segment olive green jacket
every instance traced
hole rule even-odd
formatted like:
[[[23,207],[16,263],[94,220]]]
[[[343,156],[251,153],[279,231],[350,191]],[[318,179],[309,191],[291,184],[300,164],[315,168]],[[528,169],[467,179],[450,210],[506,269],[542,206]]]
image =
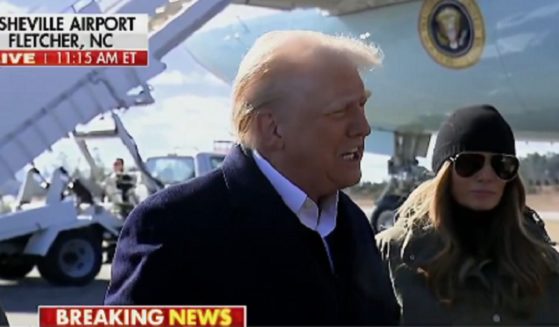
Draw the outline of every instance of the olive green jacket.
[[[442,243],[433,228],[411,228],[407,219],[400,219],[394,227],[377,234],[377,242],[384,261],[388,266],[395,294],[401,309],[401,323],[407,325],[512,325],[516,324],[525,325],[554,325],[559,326],[559,253],[555,252],[557,261],[556,270],[546,291],[536,304],[535,311],[530,318],[518,318],[511,312],[489,300],[485,301],[465,301],[457,303],[450,308],[439,302],[434,293],[427,285],[425,277],[418,272],[418,268],[423,266],[441,249]],[[486,285],[488,289],[502,281],[491,271],[492,265],[486,261],[470,266],[478,269],[471,269],[471,277],[478,278],[480,282],[474,285]],[[534,223],[530,230],[547,240],[547,235],[542,227]],[[469,289],[468,294],[481,295],[488,293],[481,287],[477,289]]]

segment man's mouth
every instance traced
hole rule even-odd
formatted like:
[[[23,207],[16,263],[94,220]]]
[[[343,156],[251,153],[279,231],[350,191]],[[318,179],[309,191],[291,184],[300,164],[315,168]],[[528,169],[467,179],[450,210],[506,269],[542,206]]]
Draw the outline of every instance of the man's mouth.
[[[355,147],[346,152],[342,153],[341,157],[342,157],[343,160],[352,162],[360,160],[362,157],[363,151],[362,147]]]

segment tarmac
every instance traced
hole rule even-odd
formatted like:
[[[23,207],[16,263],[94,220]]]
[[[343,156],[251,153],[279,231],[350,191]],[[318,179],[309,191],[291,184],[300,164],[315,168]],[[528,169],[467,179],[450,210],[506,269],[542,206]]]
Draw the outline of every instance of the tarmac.
[[[102,304],[104,297],[110,278],[110,265],[103,266],[101,271],[95,280],[85,286],[79,287],[56,287],[51,285],[40,277],[38,272],[35,268],[25,279],[15,282],[0,280],[0,303],[7,313],[8,319],[11,327],[26,326],[39,326],[38,313],[38,305],[95,305]]]

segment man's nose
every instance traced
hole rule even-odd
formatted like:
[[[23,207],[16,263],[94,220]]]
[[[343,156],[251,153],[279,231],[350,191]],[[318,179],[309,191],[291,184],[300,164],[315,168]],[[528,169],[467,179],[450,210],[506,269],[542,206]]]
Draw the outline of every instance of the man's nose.
[[[362,108],[361,110],[358,110],[353,121],[350,131],[350,136],[353,137],[364,137],[368,136],[371,132],[371,128],[366,117],[365,112]]]

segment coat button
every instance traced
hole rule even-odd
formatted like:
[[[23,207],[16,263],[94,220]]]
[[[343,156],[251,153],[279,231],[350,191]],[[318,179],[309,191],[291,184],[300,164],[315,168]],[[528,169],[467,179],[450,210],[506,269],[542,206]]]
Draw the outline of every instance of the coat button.
[[[412,261],[416,260],[415,259],[415,254],[414,256],[413,254],[409,256],[409,259]]]
[[[492,318],[493,322],[497,323],[501,322],[501,318],[499,314],[494,314]]]

